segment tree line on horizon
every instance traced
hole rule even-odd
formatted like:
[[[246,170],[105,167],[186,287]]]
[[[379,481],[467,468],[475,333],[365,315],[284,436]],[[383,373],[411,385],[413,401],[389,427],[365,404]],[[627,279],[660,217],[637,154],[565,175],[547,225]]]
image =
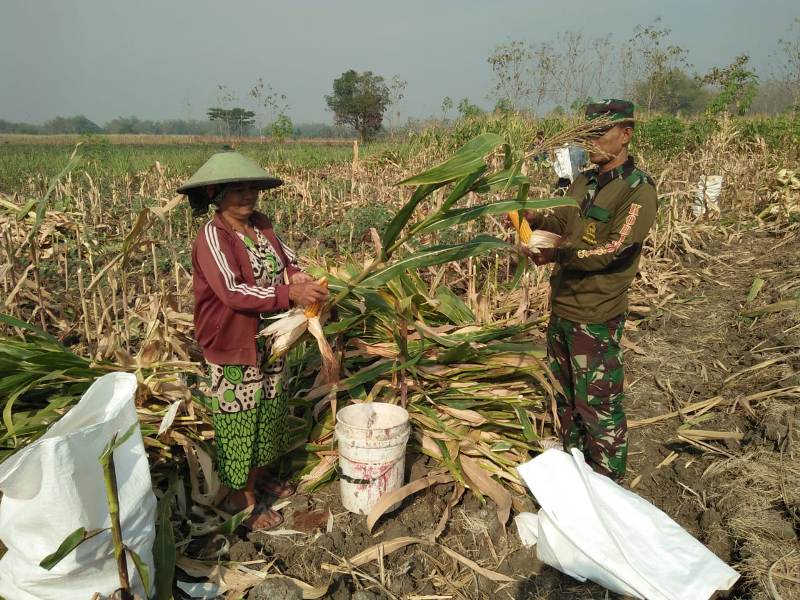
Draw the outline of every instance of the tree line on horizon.
[[[658,19],[648,26],[637,26],[628,40],[616,46],[609,35],[590,39],[581,32],[568,31],[537,44],[516,39],[496,46],[487,59],[493,74],[493,86],[487,97],[495,106],[487,110],[466,97],[457,102],[448,96],[442,100],[439,114],[428,119],[448,123],[453,115],[464,118],[486,113],[525,113],[536,116],[576,113],[593,97],[624,97],[633,100],[643,114],[689,115],[726,112],[733,115],[774,114],[800,110],[800,16],[791,21],[788,37],[778,39],[773,54],[774,71],[768,79],[759,76],[746,53],[738,56],[729,64],[712,68],[706,73],[693,72],[688,50],[671,42],[671,30]],[[360,72],[350,69],[333,80],[332,92],[323,97],[334,118],[334,125],[322,123],[294,124],[289,116],[290,105],[286,95],[278,92],[260,78],[247,93],[246,108],[236,93],[225,85],[218,85],[217,104],[206,111],[207,120],[187,119],[147,120],[134,117],[118,117],[101,126],[82,115],[54,118],[41,125],[0,121],[0,133],[57,134],[121,134],[267,136],[278,140],[309,137],[371,139],[389,127],[397,130],[400,116],[399,108],[408,83],[396,75],[389,81],[370,71]],[[413,129],[419,121],[409,118],[404,128]]]

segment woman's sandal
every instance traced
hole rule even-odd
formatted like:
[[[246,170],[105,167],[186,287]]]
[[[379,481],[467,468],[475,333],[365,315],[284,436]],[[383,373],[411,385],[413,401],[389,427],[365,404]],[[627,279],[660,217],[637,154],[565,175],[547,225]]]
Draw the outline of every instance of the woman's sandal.
[[[284,522],[284,518],[282,514],[272,509],[264,503],[259,502],[254,507],[251,513],[240,525],[251,531],[261,531],[273,529],[279,526]],[[234,506],[227,498],[220,504],[220,509],[234,516],[245,509]],[[259,520],[263,516],[268,516],[269,520],[266,526],[258,526]]]
[[[267,476],[263,476],[256,481],[256,491],[264,495],[268,495],[277,499],[284,499],[293,496],[297,490],[297,486],[290,481],[282,482],[275,477]]]

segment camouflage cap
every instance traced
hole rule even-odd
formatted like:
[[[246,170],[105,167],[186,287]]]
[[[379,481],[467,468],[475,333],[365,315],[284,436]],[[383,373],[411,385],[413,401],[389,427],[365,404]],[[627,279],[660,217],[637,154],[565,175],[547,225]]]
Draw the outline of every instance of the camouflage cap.
[[[612,121],[627,121],[634,120],[634,105],[631,101],[616,99],[605,99],[587,104],[585,108],[586,119],[591,120],[603,117],[609,118]]]

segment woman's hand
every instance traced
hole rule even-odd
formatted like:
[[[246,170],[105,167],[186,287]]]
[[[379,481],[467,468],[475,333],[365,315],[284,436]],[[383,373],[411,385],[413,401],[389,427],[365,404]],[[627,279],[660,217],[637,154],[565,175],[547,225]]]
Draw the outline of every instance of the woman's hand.
[[[306,273],[301,271],[298,271],[293,274],[290,279],[290,284],[297,284],[309,282],[314,281],[313,277]]]
[[[313,281],[307,281],[299,283],[293,283],[289,285],[289,297],[291,302],[295,305],[306,306],[327,300],[328,296],[328,292],[327,288]]]

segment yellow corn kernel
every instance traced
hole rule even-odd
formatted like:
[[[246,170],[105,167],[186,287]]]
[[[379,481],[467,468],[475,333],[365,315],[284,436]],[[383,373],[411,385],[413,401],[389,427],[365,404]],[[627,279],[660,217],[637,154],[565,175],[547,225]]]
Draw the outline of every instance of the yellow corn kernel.
[[[517,211],[510,211],[508,214],[510,220],[518,233],[521,244],[527,245],[533,233],[528,222],[524,218],[520,220],[519,215]]]
[[[318,316],[322,309],[323,303],[314,303],[305,308],[304,315],[309,318]],[[319,280],[315,282],[325,288],[329,287],[328,286],[327,278],[324,277]]]

